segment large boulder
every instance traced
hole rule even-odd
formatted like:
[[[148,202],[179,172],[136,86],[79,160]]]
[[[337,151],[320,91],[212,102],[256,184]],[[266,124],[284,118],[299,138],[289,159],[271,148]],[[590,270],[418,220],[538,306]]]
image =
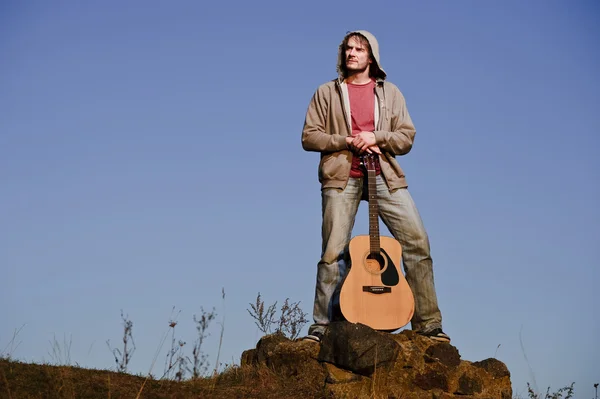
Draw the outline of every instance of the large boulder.
[[[510,373],[503,362],[492,358],[474,362],[462,360],[458,349],[449,343],[438,342],[406,330],[396,334],[376,331],[365,325],[339,321],[331,324],[320,345],[316,343],[304,341],[292,341],[278,334],[263,336],[254,349],[242,353],[242,365],[265,365],[285,377],[309,379],[328,398],[370,398],[374,397],[428,399],[510,399],[512,395]]]
[[[365,325],[345,322],[333,322],[329,327],[323,338],[318,358],[319,361],[332,364],[360,375],[369,376],[378,368],[383,367],[389,368],[395,361],[398,356],[400,345],[388,334],[376,331]]]

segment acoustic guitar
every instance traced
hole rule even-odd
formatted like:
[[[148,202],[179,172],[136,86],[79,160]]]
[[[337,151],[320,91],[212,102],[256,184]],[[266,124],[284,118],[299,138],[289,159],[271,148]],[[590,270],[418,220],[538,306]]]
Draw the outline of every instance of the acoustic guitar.
[[[376,330],[393,331],[405,326],[412,318],[414,311],[414,297],[401,269],[402,248],[399,242],[392,237],[380,236],[379,231],[379,213],[376,188],[375,155],[369,154],[362,157],[362,163],[366,166],[368,183],[369,221],[369,235],[358,235],[351,239],[349,244],[350,266],[349,271],[342,285],[340,293],[340,309],[343,316],[350,322],[364,324]]]

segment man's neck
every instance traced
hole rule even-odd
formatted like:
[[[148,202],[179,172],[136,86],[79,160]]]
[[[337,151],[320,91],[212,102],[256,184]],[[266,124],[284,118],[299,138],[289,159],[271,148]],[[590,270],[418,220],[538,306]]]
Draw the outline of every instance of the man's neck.
[[[371,80],[368,69],[364,71],[353,74],[348,75],[345,79],[345,82],[348,83],[358,85],[363,85],[369,83]]]

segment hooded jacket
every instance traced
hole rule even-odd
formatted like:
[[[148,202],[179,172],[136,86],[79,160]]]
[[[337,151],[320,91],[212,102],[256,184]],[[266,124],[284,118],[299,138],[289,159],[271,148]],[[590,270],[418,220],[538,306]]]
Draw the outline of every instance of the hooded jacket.
[[[338,50],[337,78],[318,87],[311,100],[307,111],[302,134],[303,150],[321,152],[318,176],[322,188],[337,188],[344,189],[349,179],[353,154],[347,146],[346,137],[352,135],[348,89],[343,77],[342,66],[345,61],[345,51],[342,40]],[[382,152],[380,159],[381,170],[390,191],[408,187],[403,171],[394,157],[406,154],[411,150],[416,132],[406,107],[404,96],[395,85],[385,80],[386,76],[380,62],[378,41],[370,32],[360,30],[351,32],[347,35],[358,33],[364,36],[369,42],[374,59],[381,72],[376,76],[375,95],[375,134],[376,143]]]

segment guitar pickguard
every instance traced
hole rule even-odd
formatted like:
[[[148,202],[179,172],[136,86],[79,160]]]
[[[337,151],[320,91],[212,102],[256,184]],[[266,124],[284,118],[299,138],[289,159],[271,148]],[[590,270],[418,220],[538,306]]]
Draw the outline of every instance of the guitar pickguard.
[[[386,286],[396,286],[399,282],[399,277],[398,270],[395,265],[393,261],[387,253],[385,249],[381,248],[381,254],[386,258],[388,266],[381,275],[381,279],[382,283]]]

